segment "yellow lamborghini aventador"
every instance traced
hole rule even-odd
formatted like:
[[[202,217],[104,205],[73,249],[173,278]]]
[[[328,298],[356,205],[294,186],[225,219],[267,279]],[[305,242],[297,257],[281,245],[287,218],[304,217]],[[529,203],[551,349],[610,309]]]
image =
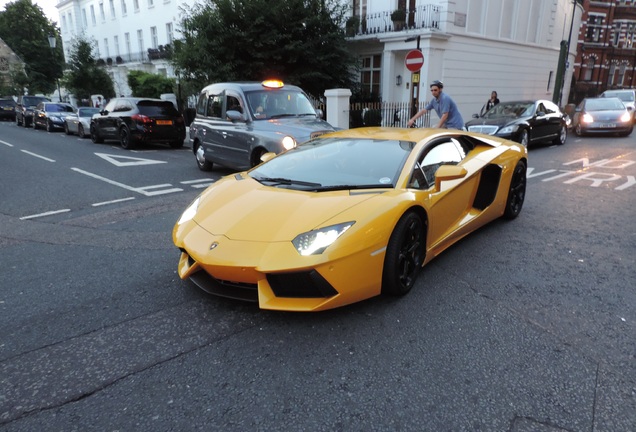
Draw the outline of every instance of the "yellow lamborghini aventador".
[[[525,197],[527,149],[517,143],[490,136],[456,130],[431,129],[361,128],[339,131],[321,136],[277,156],[265,155],[265,162],[248,171],[226,176],[207,189],[188,206],[174,227],[173,242],[182,251],[177,269],[181,278],[188,278],[209,293],[238,299],[256,301],[261,308],[294,311],[317,311],[342,306],[381,294],[403,295],[413,287],[422,267],[437,255],[469,233],[501,216],[511,220],[520,214]]]

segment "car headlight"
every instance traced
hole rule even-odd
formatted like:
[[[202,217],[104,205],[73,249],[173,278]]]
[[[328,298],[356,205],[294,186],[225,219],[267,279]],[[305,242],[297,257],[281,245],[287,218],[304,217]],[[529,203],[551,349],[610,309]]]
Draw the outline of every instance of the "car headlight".
[[[594,121],[594,120],[593,116],[587,113],[586,113],[584,114],[583,114],[581,122],[584,123],[593,123]]]
[[[296,141],[293,137],[289,136],[285,136],[282,141],[283,147],[287,150],[292,149],[292,148],[296,147]]]
[[[629,112],[625,112],[620,118],[621,122],[630,122],[632,118],[630,113]]]
[[[291,241],[299,253],[304,256],[320,254],[329,246],[335,242],[342,234],[352,226],[355,222],[351,221],[314,230],[301,234]]]
[[[52,121],[59,122],[61,121],[61,117],[56,116],[52,116],[50,117]]]
[[[515,124],[516,125],[512,125],[506,126],[500,129],[497,133],[498,134],[510,134],[516,132],[520,126]]]
[[[184,223],[193,219],[197,212],[200,201],[200,197],[190,204],[182,214],[177,223],[179,225]]]

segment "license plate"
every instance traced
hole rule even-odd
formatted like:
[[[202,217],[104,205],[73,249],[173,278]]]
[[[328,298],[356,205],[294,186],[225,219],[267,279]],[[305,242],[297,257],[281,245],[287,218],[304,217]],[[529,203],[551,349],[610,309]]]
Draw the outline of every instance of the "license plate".
[[[616,128],[617,126],[616,124],[612,123],[609,123],[605,124],[601,124],[600,126],[603,128]]]
[[[156,124],[159,125],[171,125],[173,124],[172,120],[156,120]]]

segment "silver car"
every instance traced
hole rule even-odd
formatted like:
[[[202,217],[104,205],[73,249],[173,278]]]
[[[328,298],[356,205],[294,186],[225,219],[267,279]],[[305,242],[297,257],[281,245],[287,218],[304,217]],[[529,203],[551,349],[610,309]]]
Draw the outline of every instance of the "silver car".
[[[190,138],[198,167],[205,172],[212,169],[213,163],[235,169],[248,169],[260,163],[262,155],[269,152],[279,153],[334,129],[330,124],[321,119],[322,113],[314,108],[307,96],[299,87],[284,84],[279,81],[266,81],[264,82],[220,83],[210,85],[204,88],[199,96],[195,118],[190,126]]]
[[[64,118],[64,130],[67,135],[76,134],[81,138],[90,137],[90,124],[92,116],[100,112],[100,108],[86,107],[81,107],[73,114]]]

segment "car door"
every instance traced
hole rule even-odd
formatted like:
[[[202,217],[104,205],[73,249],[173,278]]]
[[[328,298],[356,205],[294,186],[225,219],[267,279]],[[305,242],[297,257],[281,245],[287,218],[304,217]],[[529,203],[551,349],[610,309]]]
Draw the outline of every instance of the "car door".
[[[93,117],[92,122],[96,127],[98,135],[102,138],[112,138],[112,121],[111,114],[115,109],[116,104],[118,103],[119,99],[113,99],[107,104],[101,112]]]
[[[245,166],[250,164],[250,159],[251,147],[253,139],[252,135],[248,133],[248,126],[245,120],[246,107],[245,102],[240,94],[234,91],[226,91],[224,99],[223,117],[224,121],[220,129],[223,151],[231,165],[240,167]],[[228,117],[227,111],[236,111],[243,115],[243,120],[233,120]]]
[[[223,118],[225,111],[225,92],[222,91],[217,94],[205,94],[204,115],[200,117],[200,112],[197,113],[197,123],[196,127],[199,128],[198,135],[203,147],[206,159],[225,165],[231,166],[232,162],[235,158],[231,151],[231,147],[227,145],[228,129],[228,121]]]
[[[562,122],[563,115],[557,105],[550,101],[544,101],[543,104],[545,111],[547,120],[547,124],[546,135],[549,137],[556,137],[560,133]]]
[[[541,141],[545,139],[550,133],[550,118],[546,111],[544,101],[536,101],[535,104],[535,112],[533,117],[531,120],[532,131],[531,136],[531,141]]]

